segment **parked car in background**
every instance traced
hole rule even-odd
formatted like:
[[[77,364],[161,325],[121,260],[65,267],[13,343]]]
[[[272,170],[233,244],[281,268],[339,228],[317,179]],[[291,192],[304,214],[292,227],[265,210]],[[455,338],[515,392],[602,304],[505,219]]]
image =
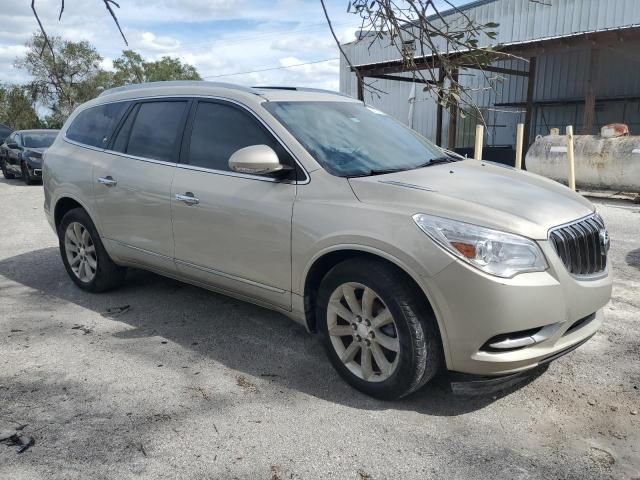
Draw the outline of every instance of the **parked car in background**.
[[[21,130],[11,133],[0,147],[0,164],[4,177],[8,179],[12,179],[16,176],[22,177],[24,182],[29,185],[41,180],[42,174],[42,156],[44,152],[54,141],[59,131],[42,129],[38,130]]]
[[[12,128],[6,125],[2,124],[0,124],[0,144],[13,132]]]
[[[603,307],[610,300],[612,281],[608,259],[609,238],[604,224],[589,201],[562,185],[536,175],[449,154],[389,116],[347,96],[310,89],[248,88],[200,81],[147,84],[112,89],[76,109],[45,157],[44,176],[45,214],[58,237],[63,264],[77,287],[95,293],[121,285],[127,266],[143,268],[283,312],[310,330],[319,332],[331,363],[346,381],[367,394],[384,399],[400,398],[418,389],[444,369],[478,381],[513,378],[568,353],[592,337],[603,322]],[[285,354],[282,362],[296,362]]]

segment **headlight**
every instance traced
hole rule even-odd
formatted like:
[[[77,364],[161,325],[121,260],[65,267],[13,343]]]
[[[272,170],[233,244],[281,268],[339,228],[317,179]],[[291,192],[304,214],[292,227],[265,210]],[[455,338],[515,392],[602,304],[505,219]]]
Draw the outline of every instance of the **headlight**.
[[[416,224],[437,243],[451,253],[475,267],[489,274],[505,278],[510,278],[520,273],[542,271],[546,270],[548,266],[544,256],[538,245],[530,239],[516,235],[449,219],[417,213],[413,218]]]

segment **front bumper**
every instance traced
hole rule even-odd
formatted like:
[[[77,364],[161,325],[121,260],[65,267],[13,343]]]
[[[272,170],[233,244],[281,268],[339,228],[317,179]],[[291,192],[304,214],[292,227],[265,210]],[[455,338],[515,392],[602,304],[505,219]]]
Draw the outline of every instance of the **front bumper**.
[[[448,370],[468,374],[487,376],[502,376],[529,370],[566,351],[593,336],[603,322],[603,307],[610,300],[612,281],[609,269],[599,278],[579,279],[570,275],[548,242],[539,242],[549,264],[548,271],[523,274],[507,279],[490,276],[459,261],[454,262],[435,276],[424,280],[440,320]],[[506,351],[487,350],[486,345],[490,339],[502,335],[545,327],[551,333],[537,343]],[[588,319],[576,327],[576,322]]]
[[[504,391],[512,387],[516,387],[533,379],[545,371],[551,362],[573,351],[588,341],[594,334],[573,345],[540,360],[535,366],[523,371],[499,376],[487,376],[449,372],[449,379],[452,392],[457,395],[484,395]]]

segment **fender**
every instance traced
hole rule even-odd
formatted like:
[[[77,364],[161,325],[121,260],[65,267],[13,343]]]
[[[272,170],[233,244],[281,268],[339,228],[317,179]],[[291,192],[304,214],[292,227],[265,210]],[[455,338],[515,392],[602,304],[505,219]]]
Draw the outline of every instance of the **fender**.
[[[397,257],[383,250],[367,245],[346,243],[344,244],[335,244],[324,248],[315,253],[305,266],[302,277],[302,283],[298,287],[298,291],[304,295],[304,286],[308,275],[315,262],[327,254],[338,251],[358,251],[371,254],[384,259],[390,262],[399,268],[412,278],[422,291],[433,310],[440,333],[446,362],[448,365],[450,362],[450,352],[445,324],[442,318],[442,313],[435,302],[433,300],[433,296],[429,289],[426,273],[423,275],[418,274],[415,269],[410,267],[408,264]]]

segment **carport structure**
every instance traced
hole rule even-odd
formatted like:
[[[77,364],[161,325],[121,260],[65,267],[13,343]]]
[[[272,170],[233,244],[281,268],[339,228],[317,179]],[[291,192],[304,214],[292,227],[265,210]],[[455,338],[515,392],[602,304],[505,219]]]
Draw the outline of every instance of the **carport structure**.
[[[633,61],[640,62],[640,54],[635,53],[640,45],[640,26],[632,26],[615,29],[599,30],[519,42],[507,43],[497,47],[496,50],[522,59],[513,61],[500,60],[482,70],[505,76],[526,77],[526,99],[522,101],[495,102],[493,108],[524,108],[525,137],[525,147],[530,146],[533,134],[532,121],[535,108],[547,106],[576,106],[576,124],[581,124],[580,133],[589,134],[594,133],[596,114],[596,104],[607,102],[621,102],[640,101],[640,94],[609,96],[601,88],[607,80],[601,75],[603,58],[612,49],[633,57]],[[551,100],[536,100],[536,89],[539,85],[538,70],[538,60],[540,56],[557,54],[577,49],[587,50],[588,55],[587,67],[582,80],[584,84],[582,97],[559,98]],[[357,95],[359,99],[364,99],[364,87],[362,79],[372,78],[404,82],[431,83],[435,82],[399,75],[427,69],[440,69],[438,55],[429,55],[414,58],[414,65],[407,66],[402,59],[355,65],[350,70],[359,73]],[[447,146],[450,150],[456,148],[456,139],[458,127],[458,107],[449,109],[448,137]],[[442,105],[437,104],[435,140],[438,145],[443,145],[443,122],[444,114]],[[464,70],[480,70],[479,66],[470,64],[460,67]],[[452,59],[465,54],[463,52],[440,55]],[[582,118],[578,118],[578,105],[583,108]],[[459,75],[460,71],[454,71],[452,75],[454,79]],[[444,81],[442,72],[436,85]]]

